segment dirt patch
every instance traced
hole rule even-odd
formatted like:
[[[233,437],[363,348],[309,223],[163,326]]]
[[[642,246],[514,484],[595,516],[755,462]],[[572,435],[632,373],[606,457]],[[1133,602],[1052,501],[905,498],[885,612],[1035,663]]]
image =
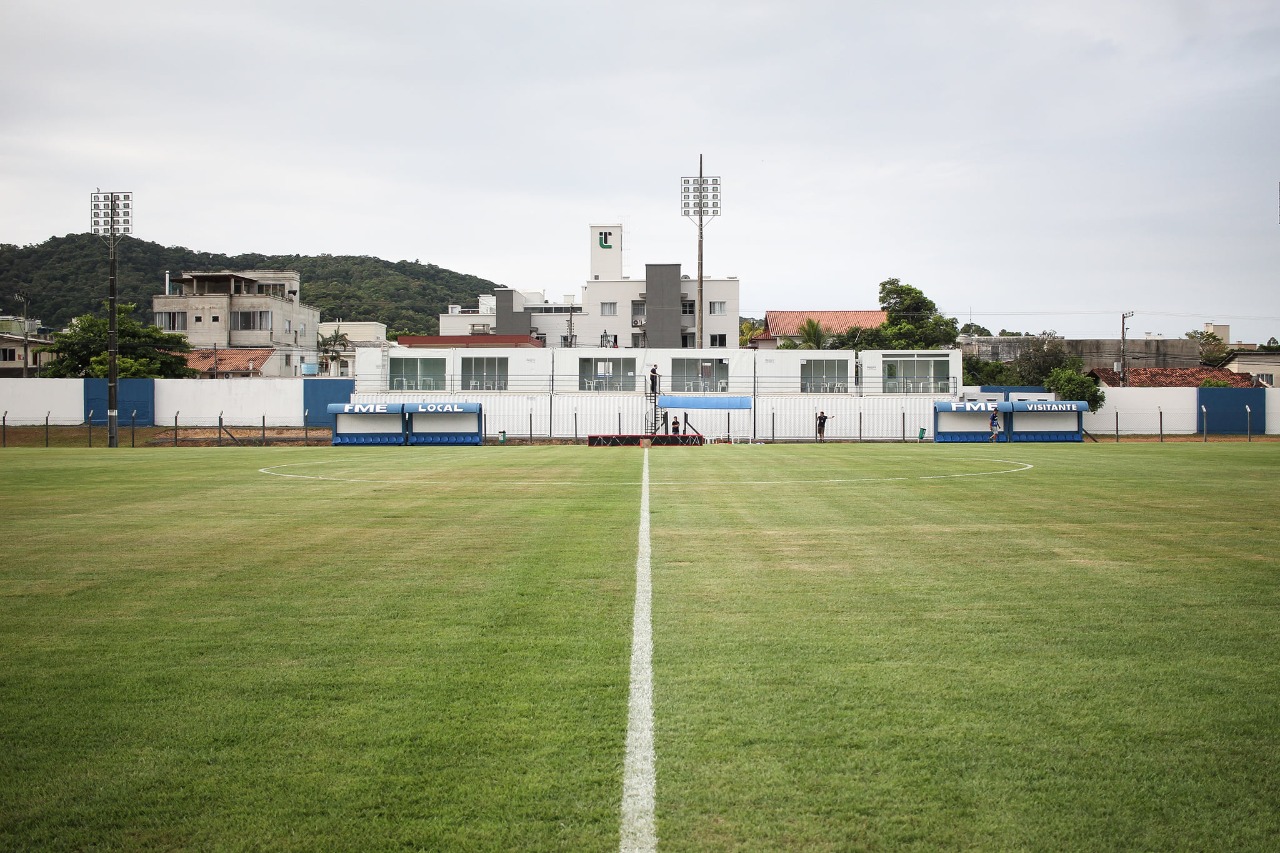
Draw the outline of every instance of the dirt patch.
[[[177,431],[177,445],[182,446],[257,446],[274,445],[325,446],[333,444],[331,430],[324,428],[281,428],[225,427],[221,429],[214,427],[180,427]],[[173,428],[157,432],[146,444],[152,446],[174,445],[175,441]]]

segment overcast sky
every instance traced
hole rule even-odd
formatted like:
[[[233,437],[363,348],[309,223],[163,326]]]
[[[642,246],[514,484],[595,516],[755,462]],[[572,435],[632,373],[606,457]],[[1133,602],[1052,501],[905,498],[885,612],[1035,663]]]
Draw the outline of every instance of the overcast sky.
[[[1180,335],[1209,321],[1230,324],[1232,341],[1261,342],[1280,333],[1280,6],[1273,0],[939,0],[882,2],[798,0],[647,0],[643,3],[505,0],[169,2],[6,0],[0,6],[0,242],[26,244],[88,229],[89,194],[96,188],[136,192],[138,237],[213,253],[355,254],[426,262],[558,298],[578,291],[588,274],[588,224],[622,222],[626,273],[640,278],[646,263],[679,263],[696,275],[696,228],[679,214],[679,178],[697,174],[699,154],[724,186],[724,215],[706,228],[706,275],[740,277],[742,314],[761,317],[767,309],[876,309],[879,282],[892,276],[920,288],[949,315],[990,327],[1117,338],[1123,311],[1135,311],[1128,333]]]

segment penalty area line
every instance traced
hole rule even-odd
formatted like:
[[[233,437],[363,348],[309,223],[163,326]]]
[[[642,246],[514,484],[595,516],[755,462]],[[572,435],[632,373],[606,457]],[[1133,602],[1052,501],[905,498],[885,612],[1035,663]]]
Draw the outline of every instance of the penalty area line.
[[[657,850],[655,812],[656,790],[656,769],[654,739],[651,598],[651,553],[649,495],[649,453],[646,447],[643,459],[636,578],[628,715],[621,810],[620,852],[638,853]]]

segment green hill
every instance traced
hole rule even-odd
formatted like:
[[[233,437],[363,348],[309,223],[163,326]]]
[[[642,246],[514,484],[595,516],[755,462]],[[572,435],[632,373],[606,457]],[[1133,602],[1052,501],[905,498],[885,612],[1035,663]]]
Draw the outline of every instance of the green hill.
[[[478,295],[491,293],[495,283],[428,264],[405,261],[392,262],[366,256],[220,255],[125,238],[119,246],[117,281],[119,300],[136,304],[139,320],[151,321],[151,297],[163,292],[166,270],[175,276],[184,271],[291,269],[301,273],[303,302],[320,309],[322,321],[378,321],[387,324],[390,334],[436,334],[439,316],[451,304],[474,304]],[[74,234],[27,246],[0,244],[0,314],[18,314],[21,309],[13,294],[24,289],[30,296],[29,315],[58,330],[75,316],[100,312],[108,290],[108,251],[102,239],[89,234]]]

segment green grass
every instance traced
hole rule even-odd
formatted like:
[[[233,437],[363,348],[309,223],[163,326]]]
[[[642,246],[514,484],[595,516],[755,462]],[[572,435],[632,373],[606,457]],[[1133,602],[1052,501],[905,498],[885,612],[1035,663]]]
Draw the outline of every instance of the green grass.
[[[1052,446],[841,445],[662,448],[651,450],[658,828],[661,850],[1119,849],[1275,849],[1280,838],[1279,444],[1183,444]],[[0,849],[617,849],[641,450],[573,447],[4,450],[0,526],[7,552],[0,574]]]

